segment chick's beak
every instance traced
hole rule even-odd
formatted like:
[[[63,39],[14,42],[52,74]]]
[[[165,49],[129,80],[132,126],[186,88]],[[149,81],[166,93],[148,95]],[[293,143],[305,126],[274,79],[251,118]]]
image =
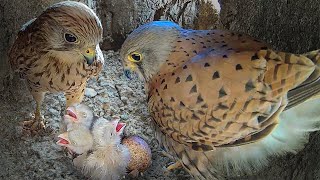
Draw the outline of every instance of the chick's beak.
[[[88,65],[91,65],[94,61],[96,58],[96,52],[94,48],[88,48],[88,50],[87,48],[83,54],[82,52],[82,54],[86,60]]]
[[[120,120],[120,118],[118,117],[114,117],[114,121],[113,119],[112,124],[113,124],[115,129],[117,133],[122,133],[122,132],[124,129],[126,125],[127,124],[119,122]]]
[[[76,108],[73,106],[71,106],[66,109],[66,113],[64,117],[66,120],[66,118],[75,122],[78,122],[78,117],[76,112]]]
[[[55,143],[61,146],[66,146],[64,145],[70,144],[70,143],[67,132],[63,133],[58,136],[58,141]]]

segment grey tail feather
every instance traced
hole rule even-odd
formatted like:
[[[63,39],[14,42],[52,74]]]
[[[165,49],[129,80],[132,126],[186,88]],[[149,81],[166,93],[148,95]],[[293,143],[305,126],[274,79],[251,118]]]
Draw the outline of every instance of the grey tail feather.
[[[303,84],[302,86],[298,86],[298,87],[288,92],[288,102],[289,102],[285,109],[286,110],[287,110],[304,102],[319,94],[320,94],[320,76],[318,79],[313,82],[311,82],[307,84]]]
[[[302,55],[313,61],[313,62],[316,66],[316,67],[313,73],[309,76],[307,80],[306,80],[299,86],[294,89],[289,91],[288,95],[288,99],[289,103],[285,109],[286,110],[298,105],[311,98],[319,94],[320,94],[320,50],[316,50],[304,54]]]

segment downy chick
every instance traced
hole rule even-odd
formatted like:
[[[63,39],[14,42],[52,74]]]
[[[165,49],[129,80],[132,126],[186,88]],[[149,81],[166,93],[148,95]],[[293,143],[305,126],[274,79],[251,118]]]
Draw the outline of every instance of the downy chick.
[[[118,119],[111,121],[105,119],[101,118],[94,123],[92,131],[94,142],[94,146],[91,153],[84,154],[74,159],[74,165],[82,169],[84,173],[94,179],[98,179],[115,180],[119,179],[126,174],[126,169],[129,163],[130,159],[130,154],[128,148],[121,144],[121,136],[125,127],[125,123],[119,123]]]
[[[90,128],[93,122],[94,117],[92,112],[89,107],[83,104],[77,104],[71,106],[67,108],[67,112],[61,124],[60,130],[61,134],[57,137],[60,139],[56,143],[61,146],[66,148],[70,154],[74,157],[87,151],[92,148],[93,142],[93,138],[91,133]]]
[[[74,128],[76,128],[76,126],[83,126],[89,129],[92,124],[94,117],[92,110],[86,105],[82,104],[75,104],[77,105],[73,105],[67,108],[66,113],[66,114],[63,118],[63,120],[60,127],[60,132],[62,133],[70,130]]]
[[[63,147],[66,147],[71,154],[74,155],[78,154],[82,154],[88,151],[92,148],[93,144],[93,138],[89,128],[88,128],[84,126],[74,126],[77,128],[72,128],[72,129],[59,135],[58,137],[59,139],[57,142],[57,144]]]

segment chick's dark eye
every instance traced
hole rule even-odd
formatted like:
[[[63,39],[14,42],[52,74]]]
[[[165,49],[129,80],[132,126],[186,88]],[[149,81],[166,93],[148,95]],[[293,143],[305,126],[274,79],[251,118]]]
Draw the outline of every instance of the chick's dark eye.
[[[132,59],[134,59],[136,61],[140,61],[141,60],[141,56],[138,54],[133,54],[131,55]]]
[[[77,41],[77,39],[74,35],[66,33],[65,36],[65,40],[68,42],[72,43]]]

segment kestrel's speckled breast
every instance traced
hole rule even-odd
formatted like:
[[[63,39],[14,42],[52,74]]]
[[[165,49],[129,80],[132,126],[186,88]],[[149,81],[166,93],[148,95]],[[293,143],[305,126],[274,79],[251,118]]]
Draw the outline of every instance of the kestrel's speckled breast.
[[[50,59],[36,61],[36,63],[31,64],[30,67],[26,67],[25,75],[27,76],[28,85],[32,91],[40,92],[44,91],[55,92],[59,92],[63,91],[67,93],[70,92],[77,91],[79,88],[84,87],[86,82],[89,77],[95,75],[96,71],[100,71],[102,67],[102,62],[98,61],[95,62],[90,66],[84,62],[80,63],[81,62],[70,64],[62,63],[58,60],[54,58],[48,58]]]

